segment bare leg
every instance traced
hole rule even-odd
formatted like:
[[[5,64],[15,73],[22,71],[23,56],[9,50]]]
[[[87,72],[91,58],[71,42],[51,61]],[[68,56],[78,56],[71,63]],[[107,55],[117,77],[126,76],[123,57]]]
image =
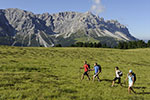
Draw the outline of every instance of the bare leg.
[[[128,87],[128,93],[131,94],[131,89],[132,88]]]
[[[84,74],[82,74],[81,79],[82,81],[84,78]]]
[[[133,93],[136,93],[133,89],[132,87],[128,87],[128,92],[130,95],[132,90]]]
[[[129,86],[128,89],[128,94],[131,94],[131,91]]]
[[[114,80],[112,83],[112,88],[114,86],[115,82]]]
[[[93,77],[93,83],[95,79],[95,74]]]

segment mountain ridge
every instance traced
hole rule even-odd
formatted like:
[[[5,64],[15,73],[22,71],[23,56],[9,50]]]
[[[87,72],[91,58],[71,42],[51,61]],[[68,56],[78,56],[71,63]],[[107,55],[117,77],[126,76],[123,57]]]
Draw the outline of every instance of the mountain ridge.
[[[110,37],[113,41],[117,41],[114,45],[119,41],[129,41],[136,40],[136,38],[131,35],[128,30],[127,27],[119,23],[118,21],[114,20],[109,20],[105,21],[104,18],[100,18],[90,12],[81,13],[77,12],[62,12],[54,14],[45,13],[41,14],[37,14],[16,8],[9,8],[7,9],[0,9],[0,36],[2,37],[6,37],[9,42],[8,46],[9,45],[16,46],[40,46],[49,47],[53,46],[57,44],[61,44],[64,46],[68,46],[74,43],[78,40],[83,37],[87,38],[87,42],[91,40],[99,41],[101,42],[105,42],[110,45],[112,45],[111,43],[109,44],[108,42]],[[0,37],[1,44],[0,42],[1,45],[6,44],[7,46],[7,43],[2,43],[2,41]],[[106,38],[107,36],[108,40],[103,41],[103,37]],[[11,41],[9,41],[8,37],[9,37]]]

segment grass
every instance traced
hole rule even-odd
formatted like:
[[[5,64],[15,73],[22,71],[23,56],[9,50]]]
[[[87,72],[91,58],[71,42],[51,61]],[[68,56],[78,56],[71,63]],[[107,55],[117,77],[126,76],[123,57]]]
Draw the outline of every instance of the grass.
[[[77,41],[75,42],[90,42],[94,43],[94,42],[98,43],[99,41],[91,37],[90,38],[88,37],[80,37],[82,38],[78,38],[74,39]]]
[[[149,87],[150,83],[149,73],[150,67],[150,49],[141,49],[121,50],[113,49],[91,48],[47,48],[17,47],[13,47],[1,46],[0,49],[0,100],[149,100],[150,96],[150,91]],[[137,80],[135,84],[135,91],[139,94],[133,94],[129,95],[127,91],[127,83],[123,88],[117,84],[112,89],[111,84],[111,80],[114,78],[115,74],[114,70],[115,66],[119,66],[120,70],[124,73],[122,80],[124,80],[129,69],[131,69],[135,72],[137,76]],[[78,68],[83,65],[83,60],[87,60],[91,65],[93,67],[94,62],[98,62],[102,67],[102,73],[100,74],[101,82],[95,81],[96,82],[88,81],[86,77],[81,83],[80,77],[84,70]],[[91,78],[94,72],[90,72]]]

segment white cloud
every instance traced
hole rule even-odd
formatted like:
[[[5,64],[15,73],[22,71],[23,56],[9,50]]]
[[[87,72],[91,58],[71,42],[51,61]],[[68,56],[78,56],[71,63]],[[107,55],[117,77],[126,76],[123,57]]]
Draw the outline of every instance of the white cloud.
[[[96,5],[92,5],[91,10],[96,10],[97,6]]]
[[[104,7],[101,3],[101,0],[91,0],[93,1],[93,5],[91,7],[91,11],[97,15],[98,15],[104,11]]]
[[[93,0],[96,4],[100,4],[101,1],[99,0]]]

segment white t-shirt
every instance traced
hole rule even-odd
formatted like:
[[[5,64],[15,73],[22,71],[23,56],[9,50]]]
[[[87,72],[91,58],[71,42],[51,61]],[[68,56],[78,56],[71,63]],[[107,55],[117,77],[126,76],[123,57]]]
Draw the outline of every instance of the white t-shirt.
[[[116,77],[119,78],[120,78],[119,74],[120,70],[117,70],[116,73]]]

